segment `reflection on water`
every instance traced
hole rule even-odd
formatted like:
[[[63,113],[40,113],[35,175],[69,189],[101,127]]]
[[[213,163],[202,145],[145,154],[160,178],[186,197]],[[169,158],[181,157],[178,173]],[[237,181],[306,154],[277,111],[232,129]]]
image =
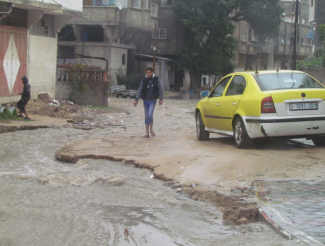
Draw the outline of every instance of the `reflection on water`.
[[[102,160],[81,160],[75,165],[57,162],[54,158],[55,151],[68,142],[77,141],[91,138],[100,138],[110,134],[109,130],[98,130],[90,132],[68,128],[60,129],[44,129],[11,133],[0,135],[0,245],[126,245],[256,245],[257,241],[259,245],[297,245],[293,242],[287,241],[276,234],[263,224],[258,223],[251,225],[236,227],[222,225],[222,213],[212,205],[187,199],[177,199],[177,193],[169,187],[164,186],[160,180],[150,179],[151,173],[147,170],[136,168],[132,165]]]

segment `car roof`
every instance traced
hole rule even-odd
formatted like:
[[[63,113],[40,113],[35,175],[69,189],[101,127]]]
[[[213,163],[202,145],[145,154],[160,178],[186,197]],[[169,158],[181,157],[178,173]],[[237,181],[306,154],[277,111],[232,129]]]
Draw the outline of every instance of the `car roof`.
[[[257,74],[256,71],[248,71],[236,72],[232,73],[232,75],[241,74],[247,74],[254,75],[261,74],[265,74],[282,73],[306,73],[301,71],[295,70],[257,70]]]

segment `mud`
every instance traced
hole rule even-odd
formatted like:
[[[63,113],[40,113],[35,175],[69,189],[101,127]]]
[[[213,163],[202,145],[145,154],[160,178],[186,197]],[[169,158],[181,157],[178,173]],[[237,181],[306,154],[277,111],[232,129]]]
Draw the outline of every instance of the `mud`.
[[[234,224],[250,223],[258,220],[256,205],[252,200],[250,185],[256,179],[292,178],[311,179],[319,177],[319,173],[325,172],[325,163],[320,150],[307,141],[278,141],[262,143],[257,150],[240,150],[236,148],[231,138],[223,137],[212,133],[210,141],[200,142],[196,140],[195,131],[194,109],[195,101],[165,100],[163,106],[156,108],[154,117],[156,138],[142,139],[144,131],[142,104],[135,108],[133,106],[133,100],[123,99],[111,99],[109,110],[95,110],[81,114],[71,122],[70,127],[76,129],[88,130],[89,139],[73,142],[58,150],[55,155],[56,159],[64,162],[75,163],[83,159],[101,159],[133,164],[137,167],[151,170],[155,178],[170,182],[178,185],[188,197],[198,201],[205,201],[213,204],[217,207],[223,207],[225,212],[223,218],[225,223]],[[107,136],[98,138],[96,132],[107,129]],[[190,186],[195,183],[195,187]]]

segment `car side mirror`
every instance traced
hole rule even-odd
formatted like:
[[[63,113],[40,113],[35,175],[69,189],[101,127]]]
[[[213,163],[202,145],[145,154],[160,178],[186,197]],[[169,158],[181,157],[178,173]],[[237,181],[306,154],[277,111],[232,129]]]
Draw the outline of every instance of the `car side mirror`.
[[[209,95],[209,91],[203,91],[200,93],[200,97],[203,98],[210,96]]]

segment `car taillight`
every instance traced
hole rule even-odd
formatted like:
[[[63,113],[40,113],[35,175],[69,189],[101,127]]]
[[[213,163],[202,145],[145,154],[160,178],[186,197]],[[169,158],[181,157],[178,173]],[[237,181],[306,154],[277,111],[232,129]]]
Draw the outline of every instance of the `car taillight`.
[[[262,100],[261,109],[261,113],[276,113],[275,107],[274,104],[272,97],[267,97]]]

